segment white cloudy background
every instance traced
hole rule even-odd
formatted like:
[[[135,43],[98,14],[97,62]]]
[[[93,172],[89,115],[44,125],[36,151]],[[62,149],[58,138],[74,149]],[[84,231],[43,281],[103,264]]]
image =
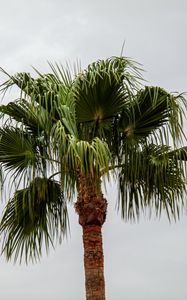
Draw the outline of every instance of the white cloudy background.
[[[32,71],[32,65],[46,72],[48,69],[46,60],[60,62],[81,60],[83,67],[94,60],[120,54],[124,39],[125,43],[124,55],[129,56],[142,63],[146,71],[144,75],[149,84],[162,86],[168,90],[182,92],[187,91],[187,4],[186,0],[62,0],[0,0],[0,66],[12,73],[19,71]],[[160,220],[142,218],[138,224],[125,224],[115,210],[116,186],[111,184],[107,197],[109,201],[108,219],[104,227],[105,268],[107,300],[187,300],[187,215],[182,216],[179,222],[170,224],[164,217]],[[83,256],[81,238],[81,229],[77,223],[77,217],[70,206],[71,236],[47,256],[43,256],[40,264],[25,266],[14,265],[5,261],[4,257],[0,257],[0,299],[5,300],[84,300],[84,292]],[[0,74],[1,82],[5,78]]]

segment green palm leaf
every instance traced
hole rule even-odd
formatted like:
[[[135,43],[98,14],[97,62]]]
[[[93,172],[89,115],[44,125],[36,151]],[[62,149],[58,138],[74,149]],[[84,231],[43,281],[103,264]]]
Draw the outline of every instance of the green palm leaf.
[[[187,161],[187,147],[185,146],[186,147],[182,147],[178,149],[172,150],[169,152],[169,156],[171,159],[176,158],[180,161]]]
[[[20,100],[16,102],[11,102],[7,105],[1,105],[0,107],[0,111],[2,114],[10,117],[9,122],[11,123],[13,118],[14,122],[15,121],[24,125],[27,131],[37,136],[42,134],[42,132],[46,132],[52,125],[52,123],[49,115],[46,110],[42,107],[41,106],[37,106],[33,103],[27,101],[23,99]]]
[[[127,219],[130,218],[138,218],[141,211],[146,211],[146,207],[154,207],[157,214],[160,214],[164,208],[165,209],[169,218],[178,216],[180,208],[182,204],[183,193],[185,190],[185,173],[183,170],[181,162],[176,155],[171,156],[171,152],[169,146],[161,146],[150,144],[152,145],[146,145],[142,148],[134,147],[124,159],[125,160],[121,167],[121,170],[119,174],[119,205],[123,217]]]
[[[39,259],[41,255],[41,251],[43,244],[45,245],[47,252],[50,244],[53,245],[53,243],[63,235],[67,233],[68,225],[68,220],[66,204],[60,185],[56,182],[49,179],[35,178],[27,188],[16,191],[12,199],[8,203],[5,209],[0,225],[0,232],[4,234],[3,243],[3,253],[4,251],[8,260],[13,256],[16,261],[20,255],[20,260],[24,257],[26,261]]]
[[[34,165],[34,162],[36,158],[35,153],[36,153],[36,149],[34,148],[34,144],[32,140],[29,135],[17,128],[6,127],[2,129],[0,129],[0,162],[4,165],[6,169],[10,170],[14,170],[16,169],[21,171],[26,168]]]
[[[138,71],[127,59],[114,57],[105,61],[99,61],[88,66],[88,69],[79,74],[76,78],[73,89],[75,94],[76,108],[77,122],[82,125],[80,131],[87,126],[94,128],[95,133],[92,132],[92,138],[97,135],[97,129],[101,127],[110,127],[112,119],[118,114],[119,114],[127,98],[131,88],[137,83]],[[128,83],[131,82],[131,85]]]
[[[127,139],[136,139],[134,140],[144,139],[148,137],[152,134],[156,134],[160,142],[164,141],[168,144],[168,137],[171,133],[174,141],[178,139],[180,140],[183,133],[181,129],[181,118],[182,110],[179,101],[183,102],[183,97],[177,96],[172,95],[165,91],[159,87],[145,87],[136,94],[136,97],[130,97],[129,102],[124,108],[121,115],[119,122],[119,127],[124,134]],[[161,131],[157,131],[157,129],[161,129]]]

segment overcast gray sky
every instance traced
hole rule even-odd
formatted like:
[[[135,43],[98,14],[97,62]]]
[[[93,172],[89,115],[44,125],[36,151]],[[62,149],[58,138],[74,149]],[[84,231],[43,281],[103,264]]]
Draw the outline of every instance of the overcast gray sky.
[[[144,75],[150,85],[159,85],[170,91],[187,92],[187,0],[181,0],[84,0],[0,0],[0,66],[12,73],[19,71],[31,71],[31,65],[47,72],[47,60],[60,62],[81,60],[83,66],[97,59],[104,58],[114,55],[119,55],[124,39],[125,43],[124,55],[129,56],[141,63],[146,71]],[[180,222],[169,224],[165,217],[160,220],[142,218],[139,224],[125,224],[115,210],[116,190],[115,185],[110,185],[107,197],[109,204],[108,220],[104,226],[104,242],[107,300],[187,300],[187,215],[182,216]],[[7,263],[3,257],[0,258],[0,299],[5,300],[84,300],[84,290],[83,255],[82,249],[81,229],[77,223],[77,217],[70,206],[71,230],[71,236],[46,257],[45,254],[38,265],[20,266]],[[0,75],[1,82],[4,76]]]

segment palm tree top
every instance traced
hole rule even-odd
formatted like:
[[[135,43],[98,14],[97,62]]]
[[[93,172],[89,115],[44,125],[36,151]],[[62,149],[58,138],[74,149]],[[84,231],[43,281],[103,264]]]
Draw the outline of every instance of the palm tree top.
[[[5,179],[9,171],[11,175],[10,181],[19,189],[11,198],[1,226],[1,231],[8,230],[8,232],[15,229],[20,230],[21,222],[31,221],[35,208],[35,200],[32,206],[25,212],[28,217],[20,215],[19,208],[23,203],[21,199],[28,203],[31,192],[33,198],[38,197],[38,186],[43,188],[46,195],[49,184],[53,194],[55,203],[45,202],[45,209],[51,213],[49,220],[43,220],[39,223],[36,233],[33,228],[32,242],[37,235],[38,241],[44,238],[48,242],[58,235],[60,227],[64,233],[67,228],[67,216],[66,199],[72,199],[75,192],[78,188],[80,176],[92,175],[99,190],[100,188],[100,179],[118,178],[118,205],[123,218],[138,218],[141,211],[145,211],[147,207],[152,208],[159,215],[162,209],[166,209],[168,216],[177,217],[185,188],[185,176],[184,163],[187,154],[186,147],[178,150],[177,146],[181,144],[184,138],[183,125],[184,108],[186,103],[182,94],[172,94],[159,87],[149,86],[144,86],[140,66],[129,58],[123,57],[112,57],[105,60],[96,61],[83,70],[78,69],[71,73],[71,68],[56,64],[50,64],[50,73],[44,74],[36,70],[36,78],[27,73],[19,73],[14,76],[7,74],[8,80],[1,85],[2,93],[6,92],[14,85],[18,86],[21,92],[16,100],[0,106],[2,125],[0,131],[0,160],[2,175]],[[5,237],[5,247],[7,251],[7,256],[11,256],[13,245],[8,245]],[[17,222],[18,228],[14,222],[13,229],[9,227],[15,217],[18,213]],[[50,231],[51,222],[56,222],[56,231]],[[23,241],[25,232],[19,231]],[[40,247],[40,241],[36,252]],[[42,231],[43,237],[39,236]]]

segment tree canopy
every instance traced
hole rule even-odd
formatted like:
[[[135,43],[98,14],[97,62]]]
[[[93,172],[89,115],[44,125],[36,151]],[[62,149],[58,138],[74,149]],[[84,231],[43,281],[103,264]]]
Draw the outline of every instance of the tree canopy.
[[[185,137],[183,130],[183,120],[186,103],[182,94],[172,94],[159,87],[145,86],[139,65],[127,57],[112,57],[108,59],[96,61],[83,70],[79,68],[72,71],[70,67],[50,63],[50,73],[44,74],[35,69],[36,77],[32,77],[29,73],[19,73],[14,76],[7,74],[8,80],[0,86],[4,94],[14,85],[20,88],[20,94],[17,98],[5,105],[0,106],[1,119],[0,138],[0,158],[1,182],[4,187],[8,180],[8,188],[11,192],[7,195],[8,199],[0,225],[0,232],[3,237],[3,249],[8,259],[14,256],[15,260],[19,257],[34,260],[40,257],[43,243],[47,249],[66,234],[69,226],[68,219],[67,204],[72,202],[76,193],[79,189],[79,179],[81,175],[93,174],[98,189],[100,189],[100,180],[116,180],[118,184],[118,207],[124,219],[137,219],[141,213],[147,210],[153,211],[159,216],[164,208],[169,218],[179,216],[180,209],[185,204],[184,195],[186,188],[186,174],[185,163],[187,155],[187,147],[180,148]]]

